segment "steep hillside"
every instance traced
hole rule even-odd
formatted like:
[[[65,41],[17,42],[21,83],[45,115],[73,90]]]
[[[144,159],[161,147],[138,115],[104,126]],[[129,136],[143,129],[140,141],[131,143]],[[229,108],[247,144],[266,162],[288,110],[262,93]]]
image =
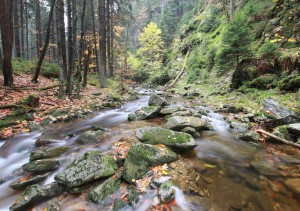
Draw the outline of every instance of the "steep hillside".
[[[181,35],[174,41],[172,49],[169,53],[168,58],[168,66],[174,76],[181,69],[184,58],[189,51],[186,68],[187,72],[186,82],[210,82],[211,78],[214,83],[216,78],[221,78],[225,76],[226,80],[222,85],[227,88],[230,86],[235,89],[245,85],[256,88],[265,89],[273,88],[279,86],[282,90],[295,91],[295,85],[299,88],[299,78],[293,78],[294,86],[288,86],[285,80],[278,84],[272,84],[260,85],[260,83],[267,83],[277,77],[279,81],[285,79],[292,73],[298,75],[298,72],[292,72],[300,69],[299,65],[300,23],[300,6],[298,1],[292,0],[283,0],[279,1],[271,0],[257,0],[249,1],[243,0],[235,1],[235,9],[233,18],[229,18],[229,6],[222,3],[224,1],[211,0],[201,1],[198,10],[190,20],[181,26]],[[245,53],[243,46],[235,46],[245,42],[245,36],[249,36],[249,52]],[[227,55],[238,53],[238,60]],[[243,35],[241,31],[245,31],[246,29],[249,33]],[[260,81],[249,82],[255,79]],[[227,49],[228,46],[234,49]],[[237,53],[236,48],[240,48]]]

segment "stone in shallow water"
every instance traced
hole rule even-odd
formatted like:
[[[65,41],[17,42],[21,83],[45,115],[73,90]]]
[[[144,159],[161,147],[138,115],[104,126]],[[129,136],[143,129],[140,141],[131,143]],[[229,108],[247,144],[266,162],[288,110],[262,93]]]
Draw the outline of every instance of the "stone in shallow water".
[[[159,147],[147,144],[139,143],[134,143],[129,150],[127,155],[125,161],[123,168],[122,177],[127,181],[131,183],[135,178],[135,180],[140,179],[148,172],[150,166],[154,166],[172,162],[178,159],[177,155],[169,149],[165,147]]]
[[[108,178],[106,181],[92,189],[88,195],[87,198],[92,201],[98,204],[100,204],[104,202],[110,195],[117,191],[120,187],[120,179]]]
[[[175,116],[171,118],[170,118],[165,125],[166,128],[177,131],[180,131],[186,127],[190,127],[194,128],[198,131],[205,130],[211,130],[212,128],[211,124],[207,121],[201,120],[200,118],[189,116],[191,117],[181,116]]]
[[[158,116],[161,109],[161,107],[159,106],[149,106],[140,109],[128,115],[128,120],[131,121],[135,121],[149,119],[154,118]]]
[[[44,159],[42,160],[36,160],[24,165],[23,168],[24,170],[28,172],[39,173],[52,171],[58,168],[60,164],[61,163],[57,160],[53,159]]]
[[[239,135],[238,138],[244,141],[251,142],[258,142],[260,138],[260,136],[254,131],[249,131],[245,132]]]
[[[50,173],[48,173],[41,175],[37,175],[24,180],[20,180],[10,184],[9,186],[13,189],[18,190],[22,190],[26,188],[31,185],[39,183],[43,181],[48,177]]]
[[[159,186],[158,195],[162,203],[167,203],[171,201],[174,197],[175,193],[174,185],[172,181],[169,180],[169,181],[162,183],[160,187]]]
[[[157,95],[152,95],[149,100],[148,105],[151,106],[164,106],[168,104],[165,98],[162,97]]]
[[[113,157],[109,155],[103,153],[99,151],[92,151],[87,153],[83,156],[76,159],[64,170],[55,176],[55,180],[65,185],[69,188],[77,187],[85,184],[97,179],[108,177],[114,174],[117,169],[117,164]]]
[[[147,127],[145,128],[139,128],[135,130],[136,136],[138,139],[144,143],[149,144],[155,145],[158,144],[162,144],[174,150],[181,151],[185,151],[190,150],[196,147],[197,145],[195,142],[194,138],[189,134],[181,132],[177,132],[167,129],[155,127]]]
[[[31,151],[30,159],[31,161],[41,159],[55,157],[60,155],[63,154],[69,150],[69,147],[65,146],[63,146],[59,147],[46,149],[39,149],[32,152]]]
[[[256,160],[258,161],[253,161],[249,164],[259,173],[268,176],[280,176],[280,173],[275,166],[266,161],[262,160]]]
[[[98,142],[99,137],[102,133],[103,135],[103,131],[99,130],[97,131],[87,131],[79,135],[79,136],[76,141],[77,143],[82,144],[87,144],[94,143]]]
[[[34,185],[27,188],[17,199],[10,208],[11,211],[22,211],[26,210],[32,206],[36,204],[52,198],[61,194],[66,190],[65,186],[62,185],[56,182],[54,182],[44,186]]]
[[[292,179],[287,179],[285,182],[285,184],[288,188],[292,190],[297,197],[300,198],[300,178],[290,178]]]

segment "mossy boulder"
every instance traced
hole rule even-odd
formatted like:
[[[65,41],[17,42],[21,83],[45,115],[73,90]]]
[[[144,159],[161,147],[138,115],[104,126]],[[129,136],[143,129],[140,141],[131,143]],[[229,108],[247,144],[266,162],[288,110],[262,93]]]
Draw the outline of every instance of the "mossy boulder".
[[[249,142],[258,142],[260,138],[260,136],[254,131],[249,131],[245,132],[239,135],[238,138],[241,140]]]
[[[165,98],[162,97],[157,95],[152,95],[149,100],[148,103],[149,106],[160,106],[162,107],[168,104]]]
[[[128,119],[129,121],[133,121],[149,119],[154,118],[158,116],[161,109],[161,107],[159,106],[149,106],[140,109],[130,114],[129,113]]]
[[[280,90],[291,91],[298,91],[300,87],[300,76],[290,75],[292,76],[287,77],[287,78],[282,80],[279,84],[279,86]]]
[[[189,134],[181,132],[177,132],[167,129],[155,127],[147,127],[145,128],[139,128],[135,130],[136,137],[142,142],[146,144],[150,144],[154,145],[158,144],[162,144],[174,150],[179,151],[183,151],[190,150],[196,147],[197,145],[195,142],[194,138]]]
[[[56,169],[60,166],[60,162],[58,160],[52,159],[44,159],[40,160],[35,160],[29,163],[24,165],[23,168],[25,171],[35,173],[39,173],[52,171]]]
[[[89,144],[98,142],[99,138],[99,136],[103,134],[103,131],[99,130],[97,131],[87,131],[79,135],[76,141],[77,143],[82,144]]]
[[[167,181],[161,184],[159,188],[158,193],[159,198],[162,203],[167,203],[171,201],[174,197],[175,195],[175,191],[173,182],[170,180],[168,181]]]
[[[256,88],[258,89],[265,90],[277,87],[278,85],[279,77],[277,75],[273,74],[266,74],[261,76],[251,81],[248,86],[252,88]]]
[[[30,95],[26,98],[23,100],[22,99],[22,104],[26,106],[33,107],[38,107],[39,105],[39,96],[34,94]]]
[[[101,184],[92,189],[89,193],[87,197],[90,200],[98,204],[100,204],[104,202],[110,195],[117,191],[120,187],[120,179],[115,179],[111,177],[111,178],[108,179]]]
[[[117,169],[117,164],[113,157],[99,151],[91,151],[80,157],[76,159],[64,170],[55,176],[55,180],[65,185],[69,188],[77,187],[98,179],[105,178],[110,176],[114,174]]]
[[[63,154],[69,150],[69,147],[65,146],[63,146],[59,147],[46,149],[39,149],[32,152],[31,153],[30,157],[30,161],[41,159],[56,157]]]
[[[147,144],[139,143],[135,143],[129,150],[127,155],[125,161],[123,168],[122,177],[127,181],[131,183],[135,179],[141,179],[148,171],[150,166],[154,166],[172,162],[178,159],[177,155],[169,149],[165,147],[159,147]]]
[[[293,123],[295,124],[291,124],[287,125],[287,129],[289,133],[298,137],[300,137],[300,123]]]
[[[50,173],[45,173],[47,174],[33,176],[31,177],[25,178],[25,179],[23,178],[17,181],[10,184],[9,187],[16,190],[22,190],[32,185],[39,183],[43,181],[48,177]]]
[[[167,121],[167,122],[164,127],[172,130],[179,131],[187,127],[195,128],[197,131],[206,130],[210,130],[212,129],[212,125],[208,121],[204,120],[199,119],[201,118],[196,117],[176,116],[172,117]]]
[[[35,185],[28,187],[17,199],[12,205],[10,208],[11,211],[23,211],[38,203],[42,203],[42,202],[50,199],[61,194],[66,190],[65,186],[62,185],[56,182],[54,182],[45,186]]]

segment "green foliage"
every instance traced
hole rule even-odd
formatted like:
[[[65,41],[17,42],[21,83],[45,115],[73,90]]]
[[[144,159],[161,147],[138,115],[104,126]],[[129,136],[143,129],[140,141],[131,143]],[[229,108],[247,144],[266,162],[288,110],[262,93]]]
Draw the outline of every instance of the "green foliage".
[[[257,53],[260,58],[265,59],[273,59],[280,56],[280,53],[278,45],[275,43],[267,42],[265,43],[259,48]]]
[[[281,81],[280,80],[279,86],[280,90],[291,91],[298,91],[300,87],[300,76],[290,75],[292,76],[290,76],[286,78]]]
[[[143,82],[149,79],[150,75],[154,75],[154,78],[157,78],[158,75],[161,75],[163,81],[166,79],[165,74],[160,74],[156,75],[159,71],[162,71],[163,61],[164,56],[165,52],[165,47],[161,35],[162,32],[154,22],[150,22],[144,29],[144,32],[140,34],[139,39],[141,46],[137,51],[137,56],[132,55],[128,58],[128,62],[131,68],[134,72],[134,79],[139,82]]]
[[[201,32],[207,33],[212,31],[219,27],[220,21],[218,19],[218,14],[220,10],[219,8],[214,5],[211,5],[208,11],[208,15],[207,13],[205,17],[201,22],[201,23],[199,27]]]
[[[22,74],[20,73],[32,74],[34,73],[36,66],[36,61],[31,61],[23,60],[18,58],[12,60],[12,64],[14,72],[15,73],[17,73]],[[45,77],[52,78],[58,78],[59,76],[59,72],[60,68],[58,64],[52,63],[44,62],[42,67],[41,70],[41,75]]]
[[[236,15],[233,20],[229,23],[225,29],[222,34],[222,45],[216,56],[216,62],[218,67],[226,70],[233,66],[233,65],[238,63],[241,59],[249,57],[251,54],[251,45],[253,40],[252,38],[250,29],[248,23],[247,18],[241,15]]]
[[[260,76],[249,83],[249,87],[260,89],[264,89],[263,90],[274,88],[278,86],[278,81],[279,79],[277,75],[273,74],[266,74],[261,76]]]

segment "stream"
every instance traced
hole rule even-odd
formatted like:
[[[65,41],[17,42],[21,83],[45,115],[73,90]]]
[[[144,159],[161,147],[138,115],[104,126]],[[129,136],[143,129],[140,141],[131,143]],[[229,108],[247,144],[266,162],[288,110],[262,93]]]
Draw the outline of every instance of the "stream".
[[[300,200],[295,197],[295,193],[284,185],[291,171],[295,172],[296,177],[300,175],[299,169],[300,163],[286,163],[276,154],[266,153],[265,146],[255,143],[249,143],[241,141],[236,138],[240,131],[231,129],[223,115],[215,113],[196,100],[185,99],[180,96],[174,96],[168,99],[172,106],[195,111],[201,108],[208,110],[208,115],[201,118],[211,121],[214,131],[202,131],[200,138],[196,139],[197,146],[193,152],[181,155],[183,159],[197,172],[205,178],[206,184],[204,195],[201,196],[192,192],[185,192],[185,196],[177,196],[176,200],[185,200],[189,204],[188,209],[193,210],[278,210],[292,211],[299,210]],[[157,118],[150,120],[127,122],[128,115],[142,107],[147,107],[150,91],[143,91],[138,100],[125,104],[120,108],[101,111],[85,119],[80,119],[65,123],[50,124],[43,133],[35,132],[16,135],[5,142],[0,140],[0,211],[6,211],[21,193],[10,188],[9,184],[19,179],[23,175],[22,166],[29,161],[30,152],[35,149],[35,140],[44,138],[58,140],[52,146],[69,146],[70,150],[59,158],[62,164],[59,169],[52,172],[42,184],[48,184],[54,181],[54,176],[61,171],[76,158],[82,155],[88,151],[97,150],[105,151],[115,142],[134,136],[134,129],[140,127],[164,125],[164,118]],[[62,210],[99,210],[92,203],[88,203],[79,196],[69,194],[59,198]],[[75,143],[76,137],[82,133],[92,128],[94,126],[99,126],[106,129],[100,143],[87,145],[79,145]],[[42,210],[47,206],[46,202],[36,206],[34,210]],[[181,210],[177,207],[173,210]],[[181,171],[180,166],[177,171]]]

